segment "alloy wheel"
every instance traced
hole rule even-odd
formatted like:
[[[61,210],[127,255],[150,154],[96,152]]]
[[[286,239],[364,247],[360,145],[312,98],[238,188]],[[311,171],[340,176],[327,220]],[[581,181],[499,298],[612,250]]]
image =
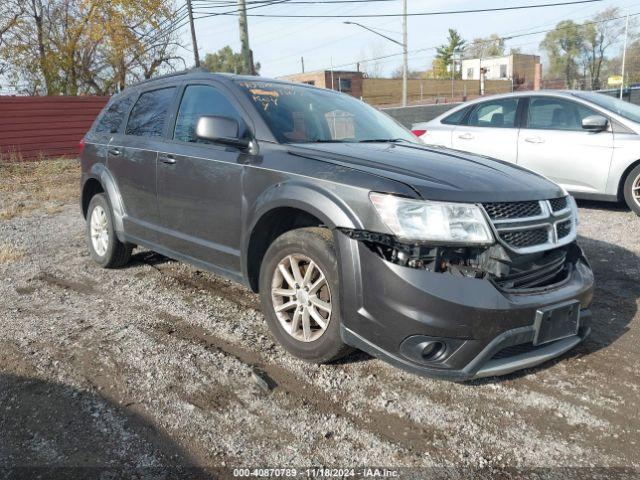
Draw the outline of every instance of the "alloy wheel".
[[[92,212],[90,222],[90,235],[93,248],[97,255],[101,257],[106,254],[109,244],[109,238],[107,214],[103,207],[99,205],[96,205]]]
[[[292,254],[282,259],[278,264],[273,275],[271,293],[273,307],[280,324],[287,333],[297,340],[304,342],[311,342],[318,339],[324,334],[331,319],[332,306],[330,288],[325,275],[317,264],[307,256],[300,254]]]
[[[638,175],[634,181],[632,185],[632,196],[635,202],[640,206],[640,175]]]

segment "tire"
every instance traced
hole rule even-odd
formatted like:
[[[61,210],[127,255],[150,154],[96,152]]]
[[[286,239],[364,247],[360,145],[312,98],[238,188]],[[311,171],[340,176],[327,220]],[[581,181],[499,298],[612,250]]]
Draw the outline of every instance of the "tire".
[[[276,239],[268,249],[261,264],[259,286],[262,308],[269,328],[276,339],[289,353],[304,360],[315,363],[327,363],[338,359],[349,353],[353,349],[343,343],[340,336],[341,312],[338,267],[332,235],[328,229],[314,227],[293,230],[285,233]],[[291,303],[295,301],[295,307],[276,312],[276,307]],[[279,266],[283,267],[289,275],[289,280],[285,277]],[[294,264],[298,266],[298,277],[294,273]],[[314,266],[308,273],[312,261]],[[320,277],[321,272],[324,276],[324,282]],[[325,309],[330,305],[330,313]],[[319,323],[316,319],[319,315],[321,319]],[[308,328],[304,328],[307,320]],[[324,321],[324,329],[320,323]],[[291,295],[284,295],[285,291]]]
[[[624,198],[628,206],[636,215],[640,216],[640,189],[640,165],[637,165],[627,176],[623,188]],[[634,187],[636,190],[636,196],[633,195]]]
[[[133,248],[133,245],[120,242],[115,234],[112,210],[105,194],[101,193],[92,197],[87,211],[86,224],[86,238],[91,258],[99,265],[104,268],[116,268],[121,267],[129,262]],[[95,221],[94,226],[91,223]]]

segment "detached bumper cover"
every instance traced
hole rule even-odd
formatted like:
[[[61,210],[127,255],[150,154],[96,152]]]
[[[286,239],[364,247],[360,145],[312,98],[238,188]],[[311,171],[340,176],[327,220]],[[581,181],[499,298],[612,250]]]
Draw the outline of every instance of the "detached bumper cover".
[[[361,243],[338,233],[338,238],[342,277],[343,341],[401,368],[422,375],[460,381],[508,373],[537,365],[560,355],[577,345],[589,334],[591,313],[588,309],[593,293],[593,275],[586,259],[581,258],[576,262],[568,280],[556,288],[542,289],[525,293],[507,293],[498,289],[490,281],[403,267],[385,261]],[[531,344],[536,334],[535,320],[538,309],[566,302],[570,300],[578,301],[580,309],[579,329],[576,335],[506,355],[498,353],[510,347]],[[423,360],[417,355],[408,355],[403,344],[422,344],[413,338],[443,342],[446,351],[433,361]]]

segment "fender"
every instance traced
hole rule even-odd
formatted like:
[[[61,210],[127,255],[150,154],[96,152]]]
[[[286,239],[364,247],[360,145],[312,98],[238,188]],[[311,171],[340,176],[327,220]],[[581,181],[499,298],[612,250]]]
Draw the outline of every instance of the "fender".
[[[337,227],[354,228],[362,228],[362,223],[356,212],[334,193],[318,185],[298,180],[291,180],[273,185],[259,195],[248,209],[245,217],[241,247],[241,266],[243,274],[246,278],[248,274],[247,258],[250,239],[256,225],[265,214],[280,207],[295,208],[305,211],[321,220],[326,226],[332,229]]]
[[[84,185],[89,178],[93,178],[99,181],[106,193],[112,209],[114,220],[114,229],[120,241],[124,241],[124,233],[123,218],[125,214],[124,204],[118,187],[114,177],[103,163],[94,163],[83,184],[84,191]]]

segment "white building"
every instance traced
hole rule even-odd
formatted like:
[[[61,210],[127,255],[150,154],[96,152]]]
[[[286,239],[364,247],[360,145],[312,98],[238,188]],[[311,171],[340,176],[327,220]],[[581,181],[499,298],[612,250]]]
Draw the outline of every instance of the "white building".
[[[512,80],[515,84],[535,83],[536,71],[540,70],[540,57],[536,55],[516,54],[505,55],[507,56],[467,59],[462,60],[462,80],[479,80],[481,75],[481,69],[486,69],[485,74],[485,80]]]

